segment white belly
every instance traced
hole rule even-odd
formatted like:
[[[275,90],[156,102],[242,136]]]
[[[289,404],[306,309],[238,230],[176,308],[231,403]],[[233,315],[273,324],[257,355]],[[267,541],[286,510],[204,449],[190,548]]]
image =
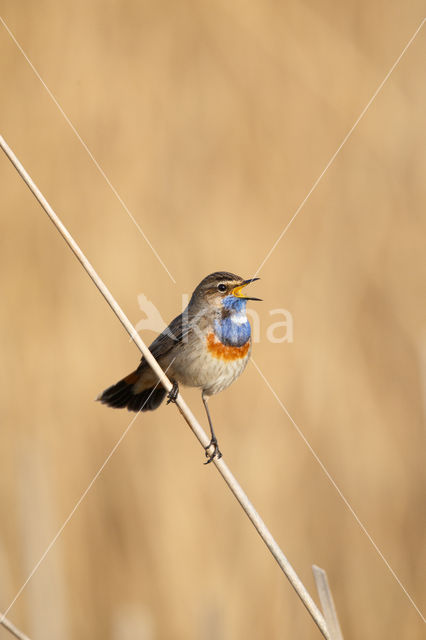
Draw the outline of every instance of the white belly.
[[[239,377],[246,367],[250,355],[251,345],[244,357],[232,359],[225,359],[212,355],[207,349],[203,340],[199,348],[189,350],[185,349],[176,359],[171,368],[173,369],[173,377],[179,382],[187,386],[202,388],[206,395],[213,395],[222,391],[228,387]]]

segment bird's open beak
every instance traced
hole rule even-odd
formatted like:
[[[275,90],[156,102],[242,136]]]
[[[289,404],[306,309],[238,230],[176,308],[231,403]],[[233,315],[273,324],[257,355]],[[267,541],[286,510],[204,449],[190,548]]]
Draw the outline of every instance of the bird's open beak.
[[[239,285],[235,287],[232,291],[232,295],[238,298],[241,298],[247,300],[262,301],[261,299],[254,297],[248,297],[244,295],[243,296],[242,289],[245,287],[249,284],[257,280],[259,280],[260,279],[256,277],[251,279],[245,280]]]

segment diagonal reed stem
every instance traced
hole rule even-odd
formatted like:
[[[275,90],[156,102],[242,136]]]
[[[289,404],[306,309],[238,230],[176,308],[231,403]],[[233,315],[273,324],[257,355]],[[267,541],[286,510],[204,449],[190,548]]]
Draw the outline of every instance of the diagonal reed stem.
[[[2,137],[0,135],[0,146],[49,217],[120,321],[135,343],[155,373],[166,390],[170,391],[173,386],[113,296],[73,238],[52,208],[18,159]],[[330,640],[330,638],[324,618],[309,593],[243,490],[222,458],[214,458],[213,462],[234,495],[242,507],[273,556],[300,598],[324,637]],[[204,448],[208,447],[210,440],[183,399],[181,393],[175,400],[180,412],[197,438]]]
[[[21,631],[9,620],[4,615],[0,613],[0,624],[14,636],[20,640],[30,640],[30,638]]]

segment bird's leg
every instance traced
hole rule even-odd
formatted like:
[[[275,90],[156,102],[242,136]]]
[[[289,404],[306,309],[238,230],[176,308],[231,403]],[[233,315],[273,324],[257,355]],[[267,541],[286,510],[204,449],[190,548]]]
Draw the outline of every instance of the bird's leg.
[[[205,454],[208,459],[205,464],[209,464],[217,456],[218,459],[222,457],[222,454],[219,449],[217,439],[215,435],[210,415],[207,403],[207,399],[203,390],[202,395],[203,404],[205,408],[208,420],[211,434],[211,440],[209,444],[205,449]],[[211,454],[209,451],[212,446],[214,451]]]
[[[179,386],[177,382],[173,380],[173,384],[172,388],[167,395],[167,404],[171,403],[171,402],[175,403],[179,392]]]

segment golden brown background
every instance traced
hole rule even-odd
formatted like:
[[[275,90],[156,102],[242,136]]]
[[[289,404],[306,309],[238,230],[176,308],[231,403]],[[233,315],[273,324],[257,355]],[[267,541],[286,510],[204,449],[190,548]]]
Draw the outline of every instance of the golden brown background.
[[[212,270],[227,269],[247,277],[254,273],[423,18],[423,2],[335,1],[122,1],[44,0],[40,2],[0,2],[3,17],[172,274],[173,282],[120,204],[13,41],[0,24],[1,131],[135,324],[143,317],[136,296],[143,292],[169,321],[181,309],[181,296]],[[424,443],[426,359],[425,275],[425,83],[426,35],[424,27],[262,270],[255,291],[261,298],[261,341],[253,348],[256,362],[419,607],[424,607],[425,544]],[[8,616],[34,639],[205,640],[319,638],[316,627],[212,466],[204,467],[202,450],[174,407],[140,416],[101,473]],[[132,414],[109,410],[93,401],[98,392],[134,367],[140,354],[3,154],[0,158],[1,199],[0,610],[5,610],[129,423]],[[315,599],[312,562],[327,569],[345,638],[424,638],[425,625],[252,364],[235,386],[210,402],[224,456]],[[294,343],[271,344],[266,338],[270,309],[287,308],[294,318]],[[198,391],[185,389],[184,397],[205,424]]]

